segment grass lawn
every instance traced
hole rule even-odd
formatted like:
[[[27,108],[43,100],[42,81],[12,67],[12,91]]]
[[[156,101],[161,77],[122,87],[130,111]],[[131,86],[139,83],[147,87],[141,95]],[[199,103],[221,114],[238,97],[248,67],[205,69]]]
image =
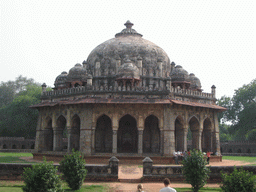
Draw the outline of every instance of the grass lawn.
[[[106,185],[83,185],[81,189],[79,190],[74,191],[69,188],[66,183],[62,183],[64,184],[62,185],[65,192],[105,192],[109,191],[109,187]],[[22,181],[0,181],[0,191],[3,192],[22,192],[22,186],[24,185]]]
[[[19,157],[31,157],[33,156],[32,153],[20,153],[4,152],[0,152],[0,163],[30,163],[32,162],[28,162],[22,159],[19,159]]]
[[[106,187],[99,185],[92,185],[88,186],[83,186],[80,190],[76,190],[74,191],[70,189],[64,188],[65,190],[63,191],[68,192],[106,192],[108,189]],[[22,186],[17,186],[15,187],[0,187],[0,191],[3,192],[23,192],[22,190]]]
[[[250,163],[254,163],[250,165],[256,165],[256,157],[252,157],[240,156],[223,156],[222,159],[227,160],[241,161]]]

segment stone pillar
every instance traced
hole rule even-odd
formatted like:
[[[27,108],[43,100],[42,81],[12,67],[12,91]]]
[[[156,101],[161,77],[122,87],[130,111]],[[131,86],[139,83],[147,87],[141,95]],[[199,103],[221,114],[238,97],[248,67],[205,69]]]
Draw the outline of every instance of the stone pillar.
[[[163,150],[164,156],[170,156],[171,154],[171,130],[164,130],[163,133],[164,137],[164,141]]]
[[[202,131],[200,128],[199,131],[198,129],[195,133],[196,137],[196,147],[195,145],[196,149],[197,149],[201,151],[202,151],[201,145]]]
[[[109,166],[111,170],[111,175],[118,175],[118,166],[119,160],[114,156],[112,156],[109,161]]]
[[[162,67],[163,63],[162,62],[162,58],[158,58],[157,62],[160,73],[159,76],[162,77]]]
[[[63,147],[62,146],[63,131],[58,129],[55,127],[53,132],[54,132],[53,147],[53,151],[62,151]]]
[[[112,153],[117,154],[117,139],[118,123],[118,113],[114,113],[111,120],[112,120],[113,137],[112,149]]]
[[[95,76],[100,76],[101,75],[100,72],[100,63],[98,60],[95,65],[95,74],[94,72]]]
[[[68,144],[67,152],[71,152],[72,150],[72,145],[71,147],[72,139],[72,130],[69,128],[67,128]]]
[[[117,154],[117,130],[113,130],[113,145],[112,152],[113,154]]]
[[[216,86],[214,85],[212,85],[211,89],[211,93],[213,98],[216,98]]]
[[[67,133],[68,139],[68,145],[67,152],[71,152],[72,150],[72,137],[73,139],[72,134],[73,132],[71,128],[71,116],[69,108],[67,111],[66,122]]]
[[[139,128],[138,133],[138,154],[141,155],[142,155],[143,151],[143,128]]]
[[[160,154],[162,155],[164,152],[164,147],[163,149],[164,143],[164,132],[161,128],[160,131]]]
[[[45,148],[44,135],[44,131],[42,129],[42,118],[40,112],[39,114],[37,124],[36,133],[35,148],[36,151],[39,152],[37,151],[41,151]]]
[[[148,157],[144,158],[142,162],[143,162],[143,175],[151,175],[152,173],[153,161],[149,158],[151,157]]]
[[[137,60],[137,65],[139,69],[139,74],[142,75],[143,75],[142,72],[142,59],[140,56]]]
[[[172,156],[172,155],[175,150],[175,136],[174,138],[175,122],[174,115],[172,114],[172,110],[170,106],[171,105],[167,105],[165,106],[164,107],[163,127],[163,133],[164,137],[163,144],[163,155],[166,156]]]
[[[91,142],[92,149],[91,147],[92,153],[95,153],[95,133],[96,127],[92,127],[92,133],[91,138],[92,144]]]
[[[91,129],[80,129],[80,151],[83,153],[87,156],[87,155],[91,155],[92,150],[91,149],[92,137],[91,139],[92,131]]]
[[[186,129],[183,129],[183,151],[187,151],[187,139],[188,129],[184,128]]]
[[[219,134],[219,124],[217,115],[217,111],[214,111],[214,134],[213,132],[214,136],[213,142],[214,142],[213,146],[213,150],[215,150],[212,152],[218,153],[216,154],[221,155],[220,147]]]

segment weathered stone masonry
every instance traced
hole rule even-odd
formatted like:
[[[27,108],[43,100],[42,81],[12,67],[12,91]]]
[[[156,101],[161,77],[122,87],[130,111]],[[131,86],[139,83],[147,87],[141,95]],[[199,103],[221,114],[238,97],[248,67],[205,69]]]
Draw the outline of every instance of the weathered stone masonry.
[[[192,133],[192,147],[204,151],[211,151],[220,154],[219,131],[217,113],[226,109],[215,104],[215,86],[212,86],[211,94],[202,92],[200,80],[192,73],[190,74],[179,65],[170,62],[168,55],[159,47],[151,42],[146,40],[132,28],[133,24],[127,20],[126,28],[111,39],[99,45],[92,51],[83,65],[77,64],[67,72],[63,72],[56,78],[54,90],[46,92],[46,84],[43,84],[42,100],[40,104],[31,106],[39,110],[35,149],[40,153],[48,153],[57,154],[63,151],[79,150],[87,156],[100,155],[144,156],[148,154],[152,156],[162,156],[171,157],[174,151],[187,151],[187,135],[190,129]],[[68,146],[63,146],[63,140],[67,136]]]

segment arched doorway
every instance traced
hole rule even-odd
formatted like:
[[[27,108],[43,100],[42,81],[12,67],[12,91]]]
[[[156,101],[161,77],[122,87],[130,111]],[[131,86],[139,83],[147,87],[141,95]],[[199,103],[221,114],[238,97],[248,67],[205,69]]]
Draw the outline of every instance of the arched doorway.
[[[73,116],[71,123],[71,129],[69,143],[70,141],[69,147],[70,145],[70,149],[74,149],[74,150],[78,151],[80,147],[80,119],[78,115],[77,114]]]
[[[113,138],[112,133],[112,123],[110,118],[106,115],[102,115],[102,116],[98,118],[96,126],[95,135],[95,152],[99,152],[102,153],[106,152],[111,153],[112,151],[112,142]]]
[[[143,153],[160,153],[160,132],[158,124],[158,119],[156,116],[152,115],[151,115],[147,117],[145,121],[145,127],[143,133]]]
[[[199,123],[198,119],[194,116],[190,119],[189,124],[189,128],[191,132],[192,148],[193,149],[199,149],[199,139],[202,139],[200,138],[199,137],[199,132],[200,126],[199,128]]]
[[[138,151],[138,133],[136,119],[129,115],[125,115],[125,116],[121,118],[119,122],[118,137],[118,153],[137,153]]]
[[[55,151],[62,151],[63,149],[63,138],[66,138],[67,136],[66,120],[64,116],[62,114],[57,120],[57,128],[55,132],[56,132],[54,144],[55,144]]]
[[[202,141],[201,139],[202,150],[203,152],[212,151],[212,129],[211,122],[209,118],[206,118],[203,124]]]
[[[48,151],[53,151],[53,135],[52,120],[50,117],[47,117],[45,121],[46,125],[44,134],[45,134],[44,139],[45,141],[44,140],[45,144],[45,150]]]
[[[184,140],[185,139],[184,136],[184,124],[183,120],[181,116],[178,116],[175,121],[175,151],[183,151],[185,150],[184,143],[185,143]]]

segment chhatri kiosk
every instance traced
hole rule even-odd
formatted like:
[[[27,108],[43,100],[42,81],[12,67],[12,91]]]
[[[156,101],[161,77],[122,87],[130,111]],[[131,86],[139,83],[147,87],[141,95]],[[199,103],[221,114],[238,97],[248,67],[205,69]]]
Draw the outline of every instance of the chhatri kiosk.
[[[141,34],[132,28],[133,24],[128,20],[123,30],[115,35],[115,37],[102,43],[92,50],[87,59],[80,64],[78,63],[67,72],[63,72],[56,77],[53,90],[46,92],[46,84],[42,85],[41,103],[31,106],[39,111],[39,116],[36,133],[35,158],[60,156],[75,149],[81,151],[87,159],[97,157],[108,158],[114,155],[118,157],[131,158],[142,158],[146,156],[162,158],[171,158],[174,151],[188,151],[188,133],[191,134],[191,147],[204,151],[211,151],[220,155],[219,127],[217,113],[226,109],[216,105],[215,85],[211,86],[211,93],[206,93],[202,91],[200,80],[193,73],[189,73],[181,66],[171,62],[165,51],[150,41],[143,39]]]

